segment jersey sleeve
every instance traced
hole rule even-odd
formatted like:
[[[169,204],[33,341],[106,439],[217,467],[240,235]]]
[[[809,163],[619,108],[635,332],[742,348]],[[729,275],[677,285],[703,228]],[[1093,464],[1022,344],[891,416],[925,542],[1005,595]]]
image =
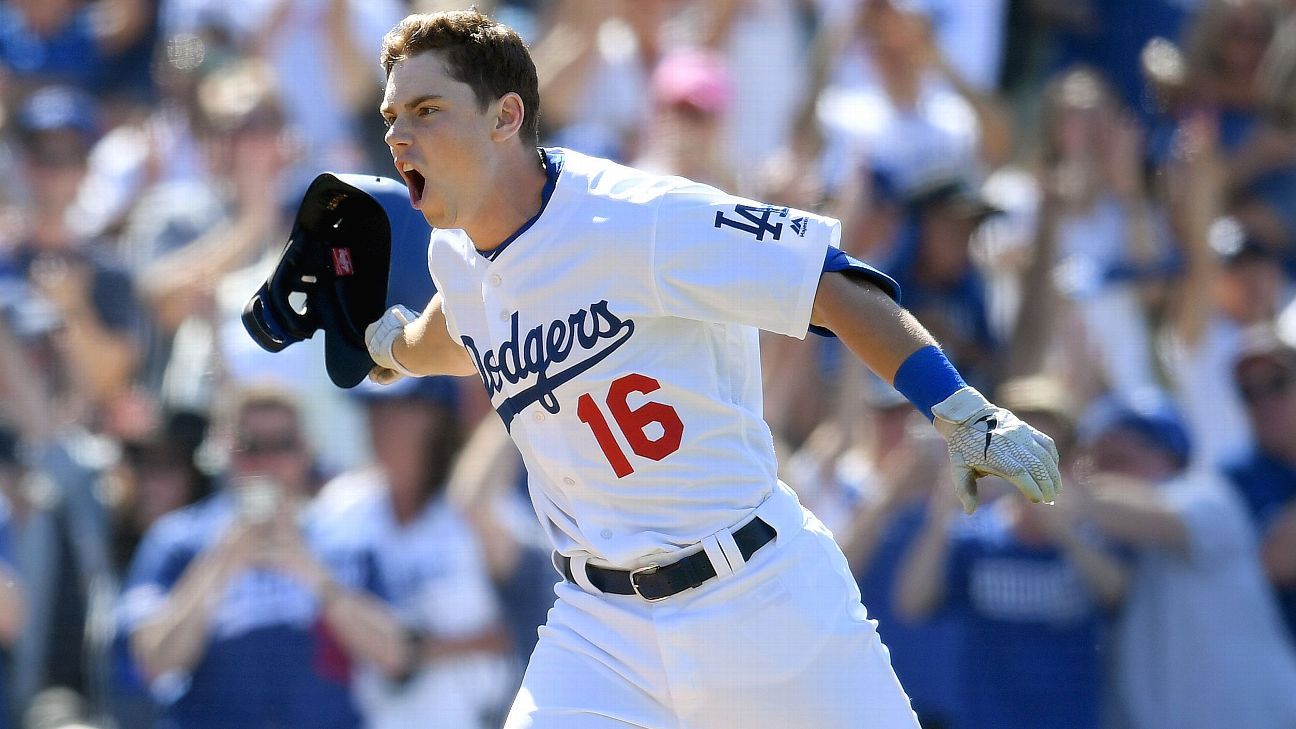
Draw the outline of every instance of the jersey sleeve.
[[[800,338],[807,333],[815,295],[829,247],[836,248],[841,234],[839,221],[790,208],[766,205],[729,195],[705,185],[691,183],[667,190],[657,199],[649,271],[659,314],[697,320],[747,325]]]

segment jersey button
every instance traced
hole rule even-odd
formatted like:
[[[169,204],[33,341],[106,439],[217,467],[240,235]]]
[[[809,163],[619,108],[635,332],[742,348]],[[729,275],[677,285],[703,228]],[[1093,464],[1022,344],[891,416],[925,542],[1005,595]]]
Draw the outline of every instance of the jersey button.
[[[570,486],[575,484],[575,480],[570,477],[564,477],[562,480],[564,484]]]
[[[499,319],[502,321],[508,321],[510,318],[510,313],[506,310],[501,310],[499,314]]]
[[[490,283],[494,286],[498,286],[502,283],[502,279],[500,275],[496,274],[492,274],[490,277]]]
[[[604,529],[600,532],[600,536],[605,540],[610,539],[615,535],[610,529]]]
[[[533,415],[533,419],[537,422],[542,422],[545,418],[545,414],[540,411],[536,411]]]

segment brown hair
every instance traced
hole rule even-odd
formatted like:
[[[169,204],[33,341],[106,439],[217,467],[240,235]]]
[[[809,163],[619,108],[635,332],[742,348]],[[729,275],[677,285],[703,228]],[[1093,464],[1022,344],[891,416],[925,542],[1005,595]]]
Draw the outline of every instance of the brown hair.
[[[215,425],[221,437],[231,440],[237,436],[247,415],[253,411],[276,410],[289,414],[292,418],[295,426],[300,432],[302,426],[302,414],[300,402],[290,393],[280,386],[266,382],[229,385],[215,405]]]
[[[451,77],[470,86],[482,108],[509,92],[518,93],[524,105],[524,117],[521,129],[522,136],[538,139],[539,92],[537,72],[526,45],[514,30],[474,10],[409,15],[389,31],[383,39],[380,61],[388,77],[396,64],[427,51],[442,51],[447,70]]]

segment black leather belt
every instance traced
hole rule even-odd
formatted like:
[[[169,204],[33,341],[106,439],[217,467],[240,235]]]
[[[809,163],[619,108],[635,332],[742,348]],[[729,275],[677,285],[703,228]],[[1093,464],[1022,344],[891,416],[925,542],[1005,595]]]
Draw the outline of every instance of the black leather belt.
[[[718,575],[705,551],[700,551],[665,566],[653,564],[630,571],[604,568],[586,564],[586,573],[591,584],[602,592],[621,595],[638,595],[648,601],[658,601],[698,586]],[[750,559],[751,555],[771,541],[776,535],[775,529],[758,517],[732,533],[734,540],[744,560]],[[571,558],[560,555],[560,563],[564,577],[570,582],[575,582],[571,569]]]

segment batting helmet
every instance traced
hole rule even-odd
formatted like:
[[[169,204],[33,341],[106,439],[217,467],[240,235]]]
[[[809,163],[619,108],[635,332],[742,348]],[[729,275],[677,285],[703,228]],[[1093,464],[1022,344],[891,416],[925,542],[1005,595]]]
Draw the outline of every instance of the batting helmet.
[[[421,214],[410,206],[406,186],[395,180],[377,176],[324,173],[315,178],[302,199],[289,239],[272,274],[246,304],[241,318],[247,331],[262,348],[275,353],[294,343],[311,337],[317,330],[324,330],[326,367],[331,380],[340,387],[351,388],[363,380],[374,365],[364,341],[365,327],[397,303],[418,311],[425,307],[435,291],[427,269],[426,252],[431,230]]]

